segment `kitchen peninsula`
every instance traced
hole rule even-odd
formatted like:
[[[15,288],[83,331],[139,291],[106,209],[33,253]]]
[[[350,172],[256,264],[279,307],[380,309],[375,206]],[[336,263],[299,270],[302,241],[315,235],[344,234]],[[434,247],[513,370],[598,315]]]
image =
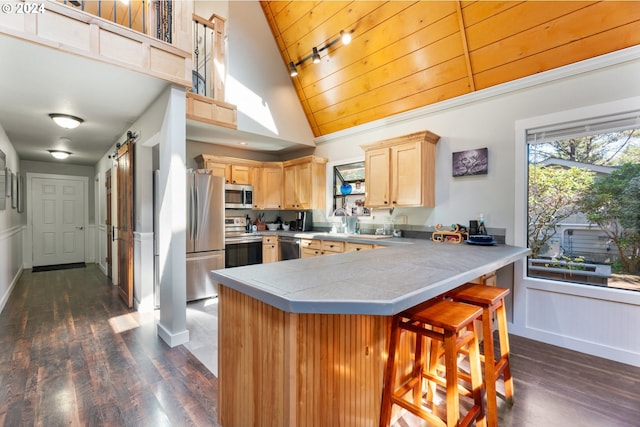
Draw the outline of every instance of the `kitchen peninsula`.
[[[387,248],[213,271],[213,279],[219,282],[219,398],[220,422],[223,427],[255,425],[266,426],[377,426],[390,321],[394,314],[438,295],[457,286],[494,271],[526,256],[529,249],[506,245],[484,246],[439,243],[416,239],[389,239]]]

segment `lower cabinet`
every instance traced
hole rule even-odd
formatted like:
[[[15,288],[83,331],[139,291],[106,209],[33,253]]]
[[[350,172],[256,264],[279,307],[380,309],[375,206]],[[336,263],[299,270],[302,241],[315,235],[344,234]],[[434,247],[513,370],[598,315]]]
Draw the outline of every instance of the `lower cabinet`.
[[[277,236],[263,236],[263,246],[262,263],[268,263],[275,262],[279,261],[279,252],[278,241]]]
[[[366,250],[370,250],[374,249],[374,244],[356,243],[350,242],[346,242],[345,247],[345,252],[353,252]]]
[[[346,243],[342,241],[336,241],[312,239],[301,239],[301,257],[306,258],[316,256],[340,253],[345,252],[345,247]]]

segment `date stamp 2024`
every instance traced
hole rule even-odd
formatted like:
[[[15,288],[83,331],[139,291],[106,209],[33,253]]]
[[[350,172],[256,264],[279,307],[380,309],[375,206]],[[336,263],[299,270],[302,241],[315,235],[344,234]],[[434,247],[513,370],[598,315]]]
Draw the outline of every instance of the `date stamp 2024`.
[[[0,11],[5,14],[42,14],[46,11],[44,2],[40,3],[24,2],[0,2]]]

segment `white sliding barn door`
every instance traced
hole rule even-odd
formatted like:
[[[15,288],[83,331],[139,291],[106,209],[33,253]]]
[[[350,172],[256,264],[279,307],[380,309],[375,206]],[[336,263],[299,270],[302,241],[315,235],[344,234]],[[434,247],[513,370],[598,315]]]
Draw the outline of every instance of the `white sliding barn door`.
[[[85,262],[85,234],[85,196],[84,183],[83,179],[57,179],[39,178],[33,177],[31,184],[31,198],[33,229],[33,266],[39,266]]]

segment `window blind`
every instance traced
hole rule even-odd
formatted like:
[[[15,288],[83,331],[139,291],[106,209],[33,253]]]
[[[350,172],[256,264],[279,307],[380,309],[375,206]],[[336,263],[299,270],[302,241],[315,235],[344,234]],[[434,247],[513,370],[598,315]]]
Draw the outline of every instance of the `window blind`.
[[[640,128],[640,110],[637,110],[614,115],[592,118],[572,122],[568,122],[537,128],[527,130],[527,143],[531,144],[548,142],[572,138],[619,131],[636,128]]]

